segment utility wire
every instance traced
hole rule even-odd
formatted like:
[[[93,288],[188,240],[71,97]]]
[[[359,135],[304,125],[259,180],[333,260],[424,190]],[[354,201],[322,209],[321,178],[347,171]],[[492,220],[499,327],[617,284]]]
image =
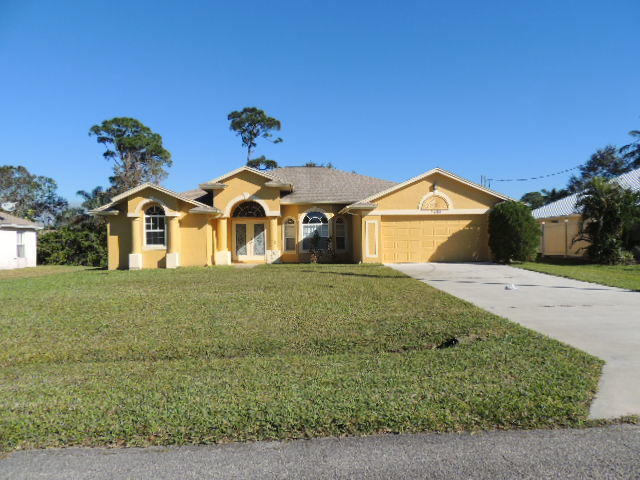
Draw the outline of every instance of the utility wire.
[[[573,167],[556,172],[548,174],[533,177],[525,178],[517,178],[507,179],[503,178],[501,179],[489,178],[483,175],[481,179],[481,184],[490,188],[491,182],[518,182],[536,180],[550,177],[566,173],[578,169],[583,165],[578,165]]]
[[[544,175],[534,177],[524,178],[505,179],[501,179],[487,178],[488,181],[504,182],[519,181],[524,181],[535,180],[549,177],[562,174],[577,169],[583,165],[579,165],[564,170]]]

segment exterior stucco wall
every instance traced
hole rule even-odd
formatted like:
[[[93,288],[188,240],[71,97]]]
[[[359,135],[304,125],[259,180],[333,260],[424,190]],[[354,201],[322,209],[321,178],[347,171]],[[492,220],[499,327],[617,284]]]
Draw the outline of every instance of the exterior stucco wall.
[[[542,255],[553,256],[579,257],[585,255],[584,247],[588,246],[588,242],[584,241],[578,241],[574,242],[580,231],[581,218],[578,214],[568,217],[559,217],[540,219],[541,231],[540,251]]]
[[[351,215],[343,215],[337,214],[345,205],[331,204],[325,204],[285,205],[281,205],[281,216],[278,220],[278,240],[280,245],[284,248],[283,226],[285,221],[289,218],[293,218],[296,222],[296,248],[295,252],[282,252],[282,263],[308,262],[310,258],[309,254],[303,251],[302,244],[302,222],[306,213],[314,211],[323,212],[327,216],[329,224],[329,234],[332,238],[335,234],[335,220],[340,217],[346,222],[345,226],[346,238],[346,249],[335,253],[337,261],[349,262],[353,261],[353,247],[352,220]]]
[[[180,221],[181,245],[180,253],[182,266],[205,266],[211,264],[211,258],[207,254],[207,241],[213,241],[213,232],[209,223],[209,218],[205,215],[186,214]]]
[[[162,248],[145,245],[145,238],[144,211],[155,204],[164,207],[166,213],[175,216],[179,224],[178,252],[180,257],[179,265],[184,266],[194,266],[211,264],[213,233],[212,227],[209,223],[209,215],[187,213],[193,205],[159,191],[149,188],[139,192],[124,201],[118,206],[119,214],[105,217],[108,224],[108,269],[129,269],[129,255],[135,251],[141,254],[142,262],[142,268],[165,268],[167,260],[167,248]],[[167,247],[171,241],[171,234],[169,224],[175,217],[166,217],[166,223]],[[133,244],[133,231],[136,227],[138,241],[135,247]]]
[[[29,267],[35,267],[37,256],[37,235],[34,230],[20,229],[19,231],[23,232],[23,243],[25,247],[25,258],[17,258],[17,229],[2,228],[0,231],[0,269],[9,269]]]
[[[378,206],[363,215],[361,249],[361,258],[364,263],[383,262],[478,261],[490,259],[487,228],[489,208],[503,200],[496,196],[459,180],[437,172],[372,201]],[[435,200],[430,208],[435,210],[423,210],[422,203],[426,198]]]
[[[257,199],[262,201],[266,205],[267,215],[269,215],[269,211],[275,212],[280,210],[280,192],[278,188],[263,187],[270,180],[252,172],[243,171],[224,180],[227,188],[216,193],[214,200],[214,206],[224,212],[224,216],[229,216],[233,213],[233,208],[239,203],[246,200]]]
[[[119,269],[125,269],[129,268],[128,261],[128,255],[131,251],[132,240],[131,237],[131,219],[121,213],[120,215],[107,217],[108,229],[108,267],[110,270]]]
[[[488,209],[500,201],[497,197],[472,187],[464,183],[438,173],[435,173],[403,188],[390,193],[373,201],[378,205],[374,212],[388,210],[417,210],[422,199],[428,194],[434,191],[434,183],[437,184],[437,192],[445,195],[454,203],[448,208],[459,209]]]

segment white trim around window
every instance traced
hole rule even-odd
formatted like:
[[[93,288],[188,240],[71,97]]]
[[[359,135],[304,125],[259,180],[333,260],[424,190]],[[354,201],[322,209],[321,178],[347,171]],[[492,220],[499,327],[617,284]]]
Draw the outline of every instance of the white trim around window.
[[[331,220],[331,215],[320,208],[310,208],[300,214],[299,226],[300,252],[304,253],[308,253],[309,249],[305,248],[304,243],[306,237],[305,232],[305,225],[309,226],[320,225],[320,228],[314,228],[314,230],[319,230],[322,238],[328,238],[332,235]],[[313,213],[319,213],[325,216],[326,223],[313,223],[305,224],[304,219],[306,216]],[[307,230],[311,230],[310,226]]]
[[[16,231],[16,257],[19,258],[26,258],[25,244],[24,237],[24,232],[22,231]]]
[[[143,235],[143,245],[146,250],[163,250],[167,248],[167,222],[164,208],[160,205],[153,205],[144,210],[144,222],[143,226],[144,230]],[[162,235],[162,243],[156,243],[154,242],[159,241]],[[149,238],[153,239],[152,243],[149,243]],[[153,213],[147,213],[153,210]]]
[[[333,233],[334,237],[333,236],[336,252],[343,252],[348,250],[348,226],[346,218],[342,216],[333,216],[334,225],[334,229]],[[339,249],[338,242],[338,236],[340,232],[339,225],[341,225],[343,230],[341,235],[340,235],[343,239],[343,247]]]
[[[286,217],[283,222],[282,226],[283,240],[282,239],[283,251],[286,253],[295,253],[297,249],[297,225],[295,217]],[[287,239],[293,240],[293,248],[288,248]],[[291,236],[291,230],[293,231]]]

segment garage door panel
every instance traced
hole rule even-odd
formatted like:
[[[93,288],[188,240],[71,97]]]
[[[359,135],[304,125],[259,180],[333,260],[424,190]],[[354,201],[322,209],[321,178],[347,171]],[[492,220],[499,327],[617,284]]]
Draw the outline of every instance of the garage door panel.
[[[389,218],[383,217],[381,223],[383,243],[382,259],[387,262],[467,261],[489,260],[489,254],[486,215],[472,215],[458,218],[445,217],[433,218],[397,217]]]

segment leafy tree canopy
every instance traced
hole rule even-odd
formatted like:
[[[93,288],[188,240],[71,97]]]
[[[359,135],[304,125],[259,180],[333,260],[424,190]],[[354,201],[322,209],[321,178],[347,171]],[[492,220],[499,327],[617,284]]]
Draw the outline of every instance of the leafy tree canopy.
[[[263,156],[253,159],[247,161],[246,165],[252,168],[263,170],[270,170],[278,168],[278,163],[274,160],[268,159],[264,156]]]
[[[0,167],[0,203],[10,202],[16,204],[11,213],[17,216],[40,221],[46,224],[50,223],[62,211],[68,206],[67,201],[57,194],[57,183],[51,178],[32,174],[23,166],[13,166],[5,165]]]
[[[281,130],[281,123],[278,119],[268,116],[265,111],[254,107],[245,107],[243,110],[230,112],[227,117],[230,122],[230,130],[234,131],[241,139],[243,146],[247,148],[247,165],[251,158],[252,151],[257,145],[257,139],[262,138],[273,143],[279,143],[284,140],[279,137],[274,138],[272,132]]]
[[[163,147],[162,137],[136,119],[127,117],[117,117],[90,127],[89,136],[95,136],[98,143],[105,145],[106,149],[102,156],[107,160],[114,162],[113,169],[113,175],[110,180],[115,193],[120,193],[145,182],[158,183],[167,176],[166,168],[172,166],[171,153]]]
[[[632,169],[630,162],[620,155],[618,150],[615,146],[609,145],[593,153],[588,161],[579,168],[580,175],[571,177],[568,183],[567,190],[571,193],[580,192],[594,177],[600,177],[608,179],[618,176]]]
[[[532,209],[536,209],[546,204],[546,199],[542,192],[535,191],[533,192],[529,192],[524,194],[519,200],[527,205]]]
[[[640,193],[631,191],[600,177],[596,177],[587,183],[585,188],[579,195],[577,205],[582,215],[583,221],[580,234],[575,241],[584,240],[590,243],[586,249],[588,256],[599,263],[606,264],[612,264],[619,263],[623,257],[623,235],[626,229],[633,225],[640,215]]]
[[[628,133],[633,138],[632,142],[620,148],[620,153],[627,162],[629,163],[630,169],[640,168],[640,130],[633,130]]]
[[[98,186],[90,191],[81,190],[76,192],[78,196],[82,197],[83,201],[80,208],[68,208],[61,212],[56,219],[56,227],[66,226],[76,228],[84,228],[92,230],[104,227],[105,221],[103,217],[94,216],[87,213],[90,211],[109,202],[111,198],[114,194],[112,190]]]
[[[533,209],[538,208],[547,204],[565,197],[570,193],[564,189],[556,189],[554,188],[550,190],[543,189],[539,192],[530,192],[526,193],[521,197],[520,201],[524,203]]]

